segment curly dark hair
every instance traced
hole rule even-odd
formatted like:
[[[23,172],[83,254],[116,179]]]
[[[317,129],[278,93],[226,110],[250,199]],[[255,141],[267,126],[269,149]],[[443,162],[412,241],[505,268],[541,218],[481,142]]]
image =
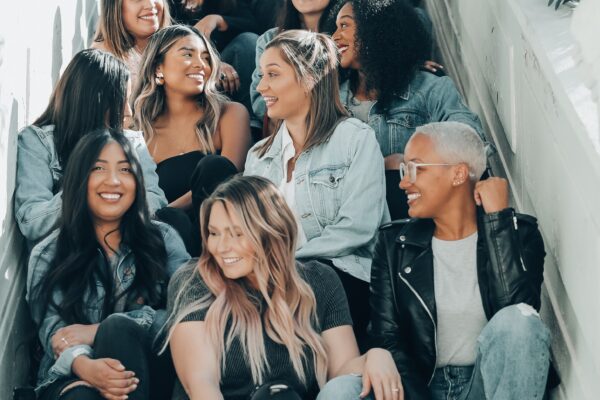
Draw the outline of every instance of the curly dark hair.
[[[421,65],[427,58],[431,51],[431,39],[420,17],[410,3],[405,0],[349,0],[344,3],[351,3],[357,28],[356,35],[356,45],[362,71],[366,78],[367,90],[373,90],[377,93],[378,103],[385,109],[396,95],[403,95]],[[356,80],[356,74],[351,74],[351,79]]]

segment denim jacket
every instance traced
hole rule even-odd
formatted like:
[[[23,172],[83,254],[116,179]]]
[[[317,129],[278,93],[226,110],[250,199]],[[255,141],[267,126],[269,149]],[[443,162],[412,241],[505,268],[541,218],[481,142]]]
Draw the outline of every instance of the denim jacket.
[[[31,125],[22,130],[18,136],[18,149],[16,183],[14,209],[17,222],[22,233],[26,238],[30,247],[49,234],[55,229],[61,213],[62,203],[62,194],[61,181],[63,170],[58,158],[53,137],[54,125],[39,127]],[[148,205],[152,213],[168,204],[163,192],[158,185],[158,177],[155,171],[156,166],[147,149],[141,132],[131,131],[124,132],[136,150],[138,155],[147,192]]]
[[[74,359],[80,355],[93,356],[93,349],[87,345],[76,345],[66,349],[55,361],[52,349],[51,340],[57,330],[68,325],[54,309],[31,298],[32,292],[36,290],[49,270],[55,257],[57,240],[59,229],[57,229],[34,247],[29,260],[27,280],[27,298],[32,318],[38,328],[38,335],[44,351],[44,355],[38,373],[38,391],[59,378],[71,376],[71,366]],[[168,225],[157,221],[152,222],[159,227],[164,241],[167,254],[167,263],[166,268],[168,276],[172,276],[177,269],[190,259],[183,242],[176,231]],[[137,294],[128,294],[124,314],[133,319],[143,327],[154,332],[156,328],[152,327],[155,317],[156,311],[147,305],[141,305],[136,302]],[[133,281],[135,273],[134,257],[130,249],[125,246],[121,246],[119,257],[117,261],[116,275],[123,290],[127,289]],[[101,281],[98,276],[96,293],[86,293],[84,297],[86,306],[85,311],[90,322],[95,323],[101,322],[104,297],[105,292]],[[97,264],[101,268],[110,268],[102,252],[98,250]],[[62,295],[57,289],[53,294],[54,301],[59,305]],[[166,290],[162,294],[166,299],[166,292],[167,282],[156,283]]]
[[[257,117],[262,121],[266,112],[266,105],[263,98],[257,90],[257,87],[260,81],[260,59],[265,50],[266,45],[277,35],[279,28],[275,27],[276,28],[269,29],[258,38],[256,44],[255,69],[252,75],[252,79],[250,87],[250,97],[254,114]]]
[[[325,143],[303,152],[296,161],[295,172],[295,210],[308,241],[296,253],[297,258],[319,258],[330,259],[335,266],[355,277],[368,282],[370,278],[370,271],[375,237],[378,227],[390,219],[385,199],[385,179],[383,158],[371,128],[353,117],[339,122],[330,139]],[[283,179],[284,169],[282,158],[282,134],[280,129],[269,150],[260,159],[254,150],[267,139],[257,143],[248,154],[244,174],[263,176],[278,186]]]
[[[367,123],[373,128],[384,157],[396,153],[404,153],[405,146],[417,127],[431,122],[452,121],[463,122],[474,128],[484,141],[485,140],[479,117],[466,107],[452,80],[448,77],[439,77],[427,72],[419,71],[411,82],[406,92],[402,95],[397,97],[389,106],[386,113],[375,101],[370,111]],[[348,108],[353,96],[348,79],[340,85],[340,95],[342,103]]]

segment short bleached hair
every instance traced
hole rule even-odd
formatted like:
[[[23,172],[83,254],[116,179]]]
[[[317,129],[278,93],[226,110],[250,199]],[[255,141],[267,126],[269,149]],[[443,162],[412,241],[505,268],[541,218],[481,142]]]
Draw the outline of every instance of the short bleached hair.
[[[487,164],[485,145],[483,141],[474,129],[470,126],[464,123],[452,121],[445,121],[443,122],[433,122],[416,128],[415,133],[424,135],[431,139],[434,145],[436,150],[445,161],[452,164],[464,163],[468,165],[470,179],[474,182],[478,181],[484,172]]]

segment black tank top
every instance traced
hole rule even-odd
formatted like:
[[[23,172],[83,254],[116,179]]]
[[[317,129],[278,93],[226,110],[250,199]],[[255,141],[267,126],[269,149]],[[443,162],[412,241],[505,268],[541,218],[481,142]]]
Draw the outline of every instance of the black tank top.
[[[205,154],[198,150],[171,157],[164,160],[157,164],[156,172],[159,178],[159,186],[164,192],[169,204],[191,190],[190,179],[195,168],[199,161],[203,158]]]

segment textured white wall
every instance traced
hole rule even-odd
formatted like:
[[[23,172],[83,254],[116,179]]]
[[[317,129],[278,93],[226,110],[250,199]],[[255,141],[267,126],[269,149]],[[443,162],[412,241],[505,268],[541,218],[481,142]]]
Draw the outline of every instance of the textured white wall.
[[[27,312],[23,299],[23,285],[26,272],[24,263],[22,239],[14,222],[12,213],[13,193],[15,180],[16,140],[18,130],[33,121],[44,110],[54,84],[73,54],[87,46],[93,34],[98,13],[96,0],[30,0],[28,1],[3,1],[0,6],[0,399],[11,399],[12,386],[23,383],[27,365],[27,338],[36,334],[27,323]]]
[[[490,137],[497,145],[499,152],[494,168],[498,174],[507,176],[510,182],[515,206],[520,210],[538,216],[546,246],[545,283],[543,317],[554,333],[553,354],[563,383],[552,395],[559,399],[600,399],[600,312],[600,297],[596,294],[600,283],[600,142],[598,108],[593,96],[594,80],[600,81],[582,62],[580,47],[575,41],[571,29],[571,12],[546,7],[546,0],[426,0],[427,5],[433,18],[441,51],[450,73],[461,85],[470,106],[480,114]],[[596,33],[593,40],[597,50],[598,37]],[[599,27],[597,18],[592,30]]]

